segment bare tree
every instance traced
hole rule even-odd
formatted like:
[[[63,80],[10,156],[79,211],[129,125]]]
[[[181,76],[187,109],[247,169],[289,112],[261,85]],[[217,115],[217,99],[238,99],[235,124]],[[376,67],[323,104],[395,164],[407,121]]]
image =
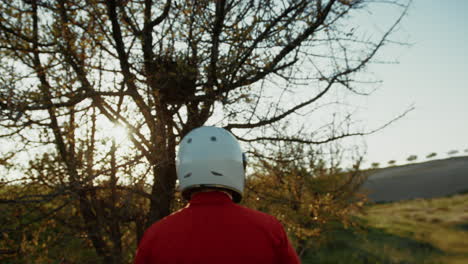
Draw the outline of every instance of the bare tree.
[[[193,128],[206,124],[216,124],[232,131],[241,141],[254,144],[275,141],[318,144],[373,132],[353,129],[351,114],[317,126],[289,126],[282,131],[278,127],[303,116],[309,116],[323,106],[320,102],[333,90],[342,89],[351,93],[365,95],[368,91],[359,88],[368,79],[360,80],[358,74],[375,59],[377,52],[386,44],[406,11],[406,1],[385,1],[389,5],[402,7],[401,16],[378,38],[368,38],[346,23],[353,12],[366,9],[372,1],[308,1],[304,0],[254,1],[229,0],[211,1],[127,1],[1,0],[0,5],[0,112],[1,138],[17,143],[14,152],[51,153],[36,155],[41,161],[24,179],[29,182],[38,181],[50,187],[45,195],[69,195],[78,202],[80,215],[89,238],[104,263],[119,263],[122,247],[120,228],[125,214],[136,216],[126,220],[135,222],[138,241],[145,227],[169,214],[173,205],[176,182],[175,155],[177,142]],[[129,193],[136,194],[147,202],[136,214],[122,213],[127,209],[121,199]],[[128,129],[130,145],[113,141],[107,136],[116,124]],[[111,197],[101,197],[98,190],[110,191]],[[104,225],[113,215],[115,220]],[[301,97],[291,96],[301,91]],[[55,164],[46,168],[44,164]]]

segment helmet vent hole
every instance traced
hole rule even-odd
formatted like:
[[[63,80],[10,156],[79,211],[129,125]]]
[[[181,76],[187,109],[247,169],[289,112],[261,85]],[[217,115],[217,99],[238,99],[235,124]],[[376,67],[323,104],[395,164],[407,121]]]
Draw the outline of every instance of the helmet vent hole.
[[[217,138],[214,136],[213,135],[210,139],[212,140],[210,141],[217,141]]]
[[[212,171],[210,172],[215,176],[223,176],[223,174],[218,172]]]
[[[187,178],[191,176],[193,174],[191,172],[187,173],[184,177],[185,178]]]
[[[187,143],[191,143],[192,142],[192,138],[189,138],[187,141]]]

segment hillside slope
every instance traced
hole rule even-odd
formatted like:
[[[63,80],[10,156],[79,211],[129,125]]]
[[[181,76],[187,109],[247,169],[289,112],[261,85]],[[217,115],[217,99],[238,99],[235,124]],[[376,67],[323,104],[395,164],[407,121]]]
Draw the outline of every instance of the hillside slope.
[[[419,198],[431,198],[440,197],[463,192],[468,190],[468,157],[456,157],[448,159],[439,160],[380,169],[371,173],[368,179],[362,187],[369,195],[369,199],[373,201],[395,201]]]

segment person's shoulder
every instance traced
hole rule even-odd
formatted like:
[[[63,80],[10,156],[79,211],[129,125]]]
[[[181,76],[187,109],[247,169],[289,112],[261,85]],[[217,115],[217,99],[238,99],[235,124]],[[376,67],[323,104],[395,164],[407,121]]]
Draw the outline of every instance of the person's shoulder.
[[[174,212],[151,225],[146,232],[151,233],[157,232],[159,230],[165,230],[168,226],[173,225],[177,225],[178,222],[184,218],[184,214],[186,213],[187,209],[186,207]]]
[[[240,205],[236,204],[235,206],[236,206],[243,216],[270,226],[275,226],[280,227],[281,225],[280,221],[274,216],[260,211],[256,210]]]
[[[154,245],[155,241],[159,238],[162,238],[163,242],[169,236],[177,229],[177,225],[182,221],[178,220],[182,214],[184,214],[186,207],[167,216],[152,224],[149,228],[145,230],[143,237],[139,243],[138,250],[139,254],[144,255],[148,253]]]

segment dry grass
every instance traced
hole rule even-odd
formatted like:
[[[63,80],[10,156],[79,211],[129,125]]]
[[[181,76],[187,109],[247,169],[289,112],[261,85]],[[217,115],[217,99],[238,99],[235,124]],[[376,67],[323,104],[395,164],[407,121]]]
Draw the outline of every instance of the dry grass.
[[[317,250],[312,251],[303,259],[303,263],[337,263],[356,264],[371,263],[394,264],[463,264],[468,263],[468,194],[442,198],[419,200],[372,205],[367,208],[366,214],[358,217],[363,221],[364,233],[356,230],[337,230],[334,234],[329,234],[333,239],[331,243]]]
[[[443,263],[468,263],[468,230],[465,228],[468,223],[468,194],[441,198],[418,200],[376,205],[369,207],[367,213],[364,217],[372,227],[380,228],[392,234],[398,235],[414,239],[421,242],[428,243],[436,248],[441,250],[442,254],[435,259]]]

